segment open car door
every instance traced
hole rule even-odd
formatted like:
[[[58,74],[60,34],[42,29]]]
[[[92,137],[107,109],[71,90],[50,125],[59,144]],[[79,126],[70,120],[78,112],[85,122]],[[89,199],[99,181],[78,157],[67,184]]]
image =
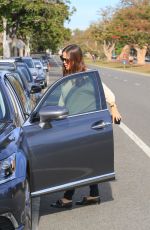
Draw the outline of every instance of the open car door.
[[[111,118],[110,114],[107,108],[102,85],[98,71],[88,71],[75,74],[62,78],[50,87],[33,112],[23,127],[23,147],[27,154],[29,159],[30,167],[32,196],[35,196],[51,192],[58,191],[80,186],[115,179],[114,166],[114,157],[113,134]]]

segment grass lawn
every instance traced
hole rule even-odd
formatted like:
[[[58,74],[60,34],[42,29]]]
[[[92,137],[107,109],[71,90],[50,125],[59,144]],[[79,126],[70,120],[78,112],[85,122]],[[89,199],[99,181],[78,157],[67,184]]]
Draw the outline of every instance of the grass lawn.
[[[100,67],[104,67],[113,68],[120,69],[126,71],[130,71],[137,72],[141,73],[148,74],[150,75],[150,63],[145,63],[145,65],[129,64],[127,64],[125,65],[120,62],[114,61],[110,62],[102,61],[94,61],[94,62],[90,59],[85,58],[85,63],[87,64],[96,65]]]

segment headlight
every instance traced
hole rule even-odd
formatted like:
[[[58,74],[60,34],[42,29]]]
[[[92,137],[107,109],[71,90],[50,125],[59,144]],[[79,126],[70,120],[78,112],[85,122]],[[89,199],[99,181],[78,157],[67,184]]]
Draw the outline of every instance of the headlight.
[[[0,184],[7,182],[9,180],[11,180],[15,178],[16,164],[16,155],[15,153],[13,154],[9,157],[6,159],[2,161],[0,161]]]

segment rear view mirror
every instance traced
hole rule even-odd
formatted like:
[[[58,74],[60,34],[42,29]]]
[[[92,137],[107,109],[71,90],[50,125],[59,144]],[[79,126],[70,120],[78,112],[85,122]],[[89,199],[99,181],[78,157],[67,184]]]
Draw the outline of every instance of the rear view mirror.
[[[41,86],[35,85],[34,85],[31,87],[30,94],[40,93],[42,89]]]

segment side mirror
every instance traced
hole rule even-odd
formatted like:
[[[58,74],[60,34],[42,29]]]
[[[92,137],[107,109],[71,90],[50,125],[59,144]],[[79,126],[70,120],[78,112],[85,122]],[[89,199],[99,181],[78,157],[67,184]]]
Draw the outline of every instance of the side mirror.
[[[42,89],[41,86],[35,85],[34,85],[31,87],[30,94],[40,93]]]
[[[68,109],[66,107],[56,106],[45,106],[47,107],[43,107],[39,112],[40,120],[40,124],[38,125],[42,128],[51,128],[51,126],[50,121],[54,120],[58,120],[67,118],[67,117],[69,113]]]

